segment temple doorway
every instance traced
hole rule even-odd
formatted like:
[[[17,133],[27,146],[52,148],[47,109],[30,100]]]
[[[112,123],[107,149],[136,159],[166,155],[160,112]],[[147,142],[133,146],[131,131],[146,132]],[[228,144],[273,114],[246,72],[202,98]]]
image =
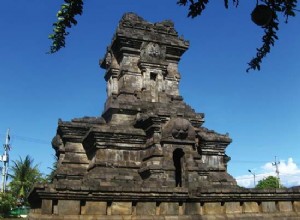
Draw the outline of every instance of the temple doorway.
[[[178,187],[182,187],[182,182],[183,176],[182,178],[183,161],[182,163],[183,159],[184,153],[182,149],[180,148],[178,148],[173,151],[173,160],[175,168],[175,186]]]

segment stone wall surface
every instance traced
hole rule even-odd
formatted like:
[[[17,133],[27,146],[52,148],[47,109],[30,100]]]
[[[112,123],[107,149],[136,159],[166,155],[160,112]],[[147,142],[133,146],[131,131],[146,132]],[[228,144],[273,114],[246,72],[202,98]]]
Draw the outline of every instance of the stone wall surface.
[[[189,48],[189,42],[178,36],[173,23],[169,20],[156,23],[151,23],[132,13],[127,13],[122,18],[111,43],[108,47],[104,57],[100,62],[100,66],[105,70],[105,79],[107,83],[107,98],[103,114],[98,117],[90,117],[76,118],[70,121],[59,120],[56,135],[53,139],[52,144],[58,158],[58,164],[52,184],[36,185],[30,194],[29,199],[32,208],[29,219],[103,219],[107,220],[126,219],[162,219],[166,220],[223,219],[295,219],[300,217],[300,192],[299,188],[270,190],[257,190],[240,188],[233,177],[227,173],[227,164],[231,159],[226,154],[226,148],[232,142],[228,134],[221,134],[203,127],[204,114],[195,112],[189,105],[185,103],[179,92],[179,84],[181,76],[178,70],[178,64],[182,55]]]

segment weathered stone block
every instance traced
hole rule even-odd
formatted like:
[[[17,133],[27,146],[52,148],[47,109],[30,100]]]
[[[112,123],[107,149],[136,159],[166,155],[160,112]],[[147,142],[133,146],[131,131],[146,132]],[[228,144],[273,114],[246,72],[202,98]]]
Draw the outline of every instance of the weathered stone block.
[[[87,201],[84,206],[81,207],[81,214],[84,215],[92,215],[96,214],[101,215],[106,215],[107,211],[106,213],[107,207],[107,203],[105,202]]]
[[[179,205],[178,203],[170,202],[162,202],[159,207],[160,211],[160,215],[178,215],[179,213]]]
[[[242,207],[243,213],[258,213],[260,212],[260,208],[257,202],[244,202]]]
[[[293,208],[295,212],[300,212],[300,201],[294,201],[293,204]]]
[[[239,202],[226,202],[225,205],[225,210],[227,214],[243,213],[242,212],[242,207]]]
[[[42,218],[41,215],[37,215],[30,213],[28,217],[28,219],[33,220],[61,220],[65,219],[64,216],[51,215],[47,214],[42,215]],[[76,218],[74,219],[76,220]]]
[[[184,207],[182,203],[180,204],[179,205],[178,215],[180,216],[184,215]]]
[[[43,214],[52,214],[52,200],[47,200],[43,199],[42,201],[42,205],[41,212]]]
[[[80,201],[70,200],[58,200],[58,214],[61,215],[79,215],[80,213]]]
[[[278,202],[278,208],[280,212],[292,212],[293,210],[292,202],[288,201],[282,201]]]
[[[129,216],[120,216],[117,215],[113,216],[98,216],[94,219],[92,220],[131,220],[131,217]],[[84,218],[81,220],[85,220]]]
[[[31,209],[30,212],[36,214],[41,214],[41,208],[34,208],[36,209]]]
[[[178,216],[165,216],[165,218],[163,219],[168,220],[178,220],[181,218]]]
[[[114,215],[130,215],[132,212],[132,203],[130,202],[112,202],[111,207],[111,214]]]
[[[99,220],[102,218],[100,218],[95,215],[80,215],[80,220]]]
[[[80,215],[66,215],[62,218],[65,220],[80,220]]]
[[[86,154],[82,153],[81,153],[70,152],[66,153],[64,158],[64,162],[79,164],[88,164],[89,162],[87,158]]]
[[[135,215],[137,216],[133,216],[132,215],[131,220],[155,220],[157,216],[153,216],[139,215]],[[165,218],[161,219],[164,220],[164,219]]]
[[[57,205],[53,205],[53,214],[57,215],[58,213],[58,205],[56,204]]]
[[[85,151],[81,143],[67,142],[66,141],[65,147],[65,151],[68,152],[72,152],[85,153]]]
[[[186,215],[193,215],[202,214],[202,208],[200,203],[198,202],[194,202],[196,203],[185,203],[185,207],[184,212]]]
[[[156,203],[154,202],[138,202],[136,206],[136,214],[139,215],[155,215],[156,213]]]
[[[265,213],[270,213],[277,212],[278,210],[276,206],[276,203],[273,201],[268,202],[270,201],[266,202],[262,202],[261,205],[261,211]]]
[[[203,214],[223,214],[225,210],[224,206],[219,202],[212,203],[212,202],[210,203],[204,203],[203,208]]]

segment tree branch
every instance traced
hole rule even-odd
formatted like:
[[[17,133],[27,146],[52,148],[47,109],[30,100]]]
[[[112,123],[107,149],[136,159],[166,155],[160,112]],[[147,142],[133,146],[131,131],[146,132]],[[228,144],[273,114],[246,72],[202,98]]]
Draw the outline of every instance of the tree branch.
[[[262,61],[263,58],[270,52],[271,46],[274,46],[275,40],[279,39],[278,38],[276,34],[276,32],[278,29],[278,23],[276,22],[277,18],[277,16],[275,12],[269,25],[265,27],[265,34],[262,38],[263,44],[261,48],[257,49],[257,53],[255,58],[254,58],[248,63],[249,67],[246,71],[249,72],[250,69],[257,70],[255,69],[260,70],[260,65]]]
[[[65,3],[61,5],[61,9],[58,11],[57,15],[58,21],[53,24],[53,34],[50,34],[48,38],[52,40],[52,45],[51,45],[49,53],[54,53],[61,49],[63,47],[65,47],[65,37],[69,34],[66,30],[66,28],[71,28],[72,26],[77,24],[77,20],[76,22],[75,17],[77,14],[82,15],[83,4],[83,0],[65,0]]]

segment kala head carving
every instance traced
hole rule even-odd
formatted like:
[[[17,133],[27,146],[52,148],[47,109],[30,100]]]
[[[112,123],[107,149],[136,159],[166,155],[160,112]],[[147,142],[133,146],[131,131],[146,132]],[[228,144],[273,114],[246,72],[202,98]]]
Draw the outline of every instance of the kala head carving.
[[[195,131],[193,127],[190,122],[186,119],[182,118],[173,118],[164,126],[162,134],[164,139],[172,140],[177,139],[178,141],[182,141],[187,140],[194,141],[195,139]]]
[[[178,118],[174,121],[172,131],[172,136],[176,139],[186,139],[188,135],[188,132],[190,124],[186,119],[180,118]]]

